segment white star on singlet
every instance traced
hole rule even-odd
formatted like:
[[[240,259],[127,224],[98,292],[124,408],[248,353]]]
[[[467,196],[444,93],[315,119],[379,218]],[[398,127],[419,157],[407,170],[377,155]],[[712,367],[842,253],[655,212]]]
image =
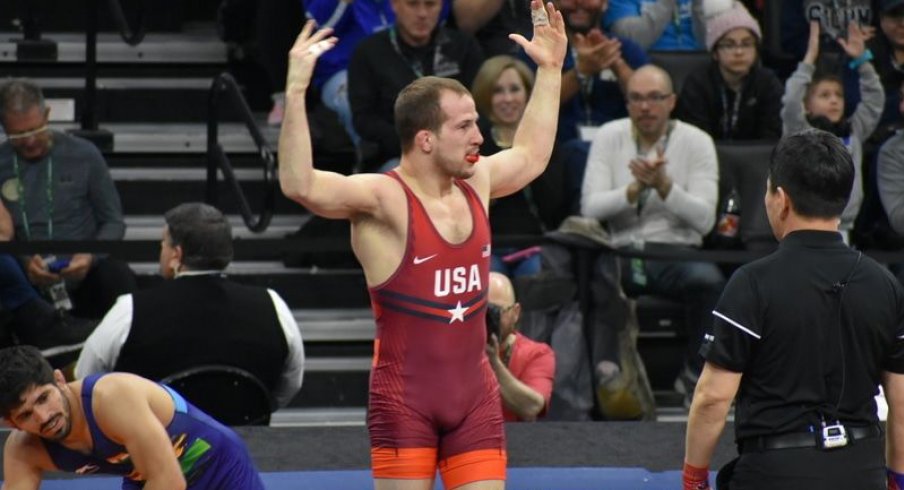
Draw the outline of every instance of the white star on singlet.
[[[450,309],[448,310],[452,316],[449,323],[453,323],[457,320],[464,322],[464,314],[468,311],[468,307],[463,307],[460,301],[457,304],[456,308]]]

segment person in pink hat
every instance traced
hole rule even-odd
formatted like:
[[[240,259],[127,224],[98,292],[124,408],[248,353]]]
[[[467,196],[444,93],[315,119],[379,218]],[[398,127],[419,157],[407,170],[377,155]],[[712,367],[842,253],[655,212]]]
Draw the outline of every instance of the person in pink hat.
[[[760,26],[740,1],[728,2],[710,2],[705,5],[707,12],[705,45],[712,55],[712,62],[708,67],[689,75],[681,92],[676,110],[677,118],[703,129],[716,141],[778,139],[782,130],[780,115],[783,87],[774,73],[760,65],[759,50],[762,39]]]

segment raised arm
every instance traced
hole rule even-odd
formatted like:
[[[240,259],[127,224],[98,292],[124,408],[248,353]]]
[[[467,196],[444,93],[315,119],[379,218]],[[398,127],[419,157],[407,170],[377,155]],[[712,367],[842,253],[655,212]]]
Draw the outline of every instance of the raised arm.
[[[619,36],[630,39],[638,44],[645,50],[655,43],[662,35],[669,23],[673,21],[677,9],[676,0],[659,0],[654,3],[646,5],[642,12],[637,15],[626,15],[619,18],[612,23],[610,31]],[[626,5],[626,7],[610,6],[610,10],[617,7],[623,9],[635,7]]]
[[[349,218],[357,214],[377,211],[378,200],[370,185],[375,179],[386,178],[378,175],[362,175],[348,176],[314,169],[309,124],[307,118],[305,96],[317,58],[321,54],[335,45],[337,38],[329,37],[331,29],[322,29],[313,34],[314,22],[308,20],[290,52],[286,92],[286,115],[282,125],[279,141],[279,174],[281,189],[287,197],[301,204],[314,213],[329,218]]]
[[[811,81],[815,70],[815,65],[819,51],[819,35],[820,31],[818,21],[810,21],[810,32],[807,51],[803,60],[799,63],[797,68],[786,81],[785,92],[782,102],[781,116],[783,128],[783,135],[792,134],[811,127],[806,118],[803,101],[807,88]]]
[[[487,164],[490,168],[490,188],[492,197],[501,197],[520,190],[543,172],[548,163],[554,147],[559,109],[563,62],[567,46],[564,21],[560,12],[549,2],[545,9],[540,0],[532,0],[531,7],[534,12],[543,11],[548,17],[548,25],[538,25],[535,21],[533,38],[529,41],[519,34],[509,34],[510,39],[518,43],[538,66],[536,80],[531,96],[514,137],[512,148],[487,158]]]

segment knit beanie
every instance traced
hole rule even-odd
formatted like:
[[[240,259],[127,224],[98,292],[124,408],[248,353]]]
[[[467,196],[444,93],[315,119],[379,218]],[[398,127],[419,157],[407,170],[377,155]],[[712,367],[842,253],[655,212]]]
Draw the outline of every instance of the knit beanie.
[[[737,28],[747,28],[752,32],[759,42],[762,38],[760,26],[740,1],[714,0],[708,0],[703,3],[706,19],[706,49],[712,51],[717,41],[728,32]]]

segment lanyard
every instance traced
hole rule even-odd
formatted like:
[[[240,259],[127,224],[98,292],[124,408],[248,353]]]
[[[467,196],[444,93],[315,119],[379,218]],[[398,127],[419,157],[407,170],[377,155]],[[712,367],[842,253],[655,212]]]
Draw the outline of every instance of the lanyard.
[[[593,91],[594,81],[594,76],[587,76],[585,77],[578,77],[578,82],[580,86],[579,91],[585,115],[585,124],[589,125],[593,125],[592,109],[591,102],[591,95]],[[576,49],[572,47],[571,50],[571,54],[574,61],[575,67],[574,69],[576,74],[579,74],[577,67],[578,54]]]
[[[735,93],[735,97],[731,113],[729,115],[728,99],[727,92],[724,86],[720,90],[723,109],[722,123],[723,125],[723,136],[728,139],[732,139],[733,133],[736,127],[737,123],[742,95],[741,91]]]
[[[390,28],[389,35],[391,44],[398,55],[408,63],[411,69],[418,78],[424,77],[423,66],[420,60],[416,58],[413,60],[409,59],[402,51],[398,42],[396,29],[394,26]],[[439,42],[438,40],[434,43],[433,64],[431,73],[435,74],[436,68],[440,62]]]
[[[30,226],[27,214],[26,205],[25,193],[18,162],[17,156],[14,152],[13,159],[13,164],[16,180],[20,212],[27,241],[31,239]],[[48,156],[48,166],[45,189],[47,204],[46,208],[47,218],[48,239],[53,239],[53,213],[54,209],[53,186],[53,164],[52,157]]]

